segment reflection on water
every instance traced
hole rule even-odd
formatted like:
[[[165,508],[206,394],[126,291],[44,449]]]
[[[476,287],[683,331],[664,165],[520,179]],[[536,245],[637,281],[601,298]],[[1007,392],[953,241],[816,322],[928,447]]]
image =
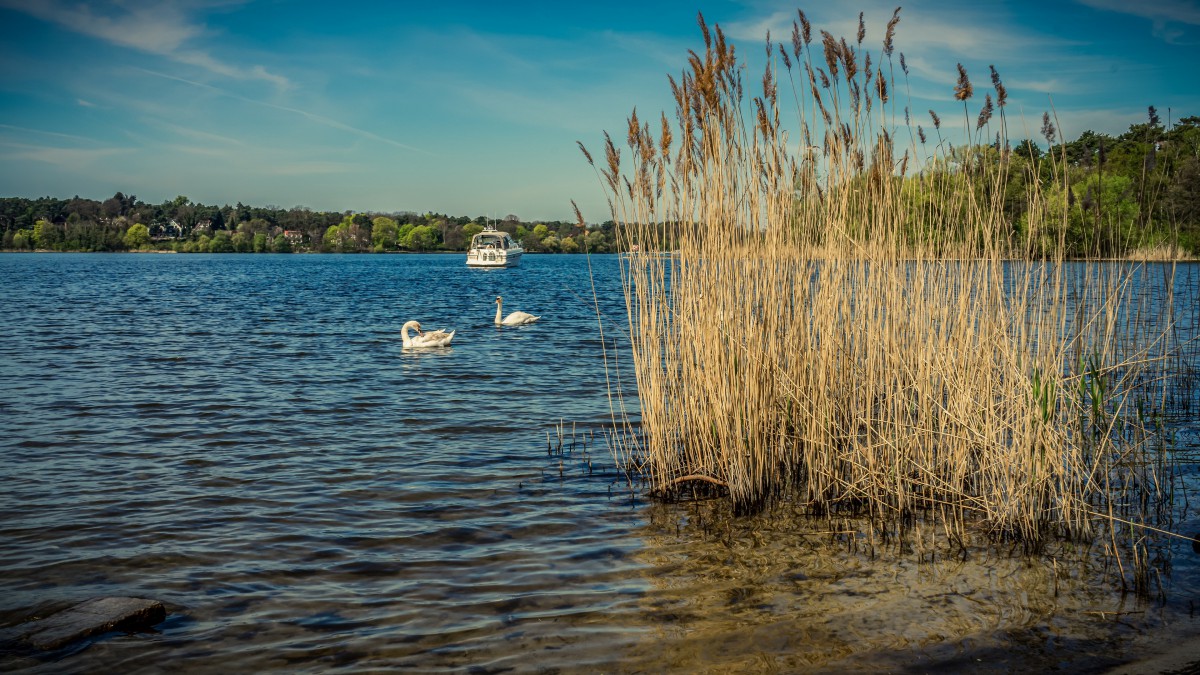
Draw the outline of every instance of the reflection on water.
[[[935,544],[940,532],[913,530],[903,542],[865,537],[864,523],[806,519],[786,503],[754,518],[732,518],[721,502],[649,504],[614,470],[606,445],[610,403],[584,257],[529,255],[519,269],[490,272],[466,269],[460,256],[263,256],[0,255],[0,335],[0,625],[10,637],[21,621],[102,594],[161,598],[172,612],[155,634],[110,636],[44,656],[3,647],[0,669],[60,672],[375,670],[646,672],[1095,669],[1151,653],[1200,629],[1192,613],[1200,576],[1190,541],[1162,537],[1149,549],[1161,558],[1163,595],[1141,603],[1114,591],[1116,573],[1086,551],[1064,547],[1037,559],[986,547],[946,559]],[[403,351],[398,326],[409,319],[460,332],[449,350]],[[604,316],[624,316],[615,258],[593,257]],[[498,329],[492,324],[496,294],[544,317],[535,325]],[[1184,496],[1195,505],[1196,463],[1183,464]],[[1182,450],[1200,451],[1192,426],[1177,441]],[[1185,512],[1178,531],[1200,531],[1200,520]]]

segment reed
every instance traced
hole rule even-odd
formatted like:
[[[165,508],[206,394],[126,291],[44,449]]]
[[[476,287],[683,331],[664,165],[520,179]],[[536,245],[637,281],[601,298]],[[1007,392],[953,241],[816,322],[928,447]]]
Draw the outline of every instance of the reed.
[[[1126,254],[1126,258],[1133,261],[1181,261],[1194,259],[1190,253],[1176,243],[1166,242],[1160,242],[1133,249]]]
[[[1160,372],[1172,349],[1167,328],[1145,319],[1160,308],[1136,303],[1138,265],[1068,263],[1061,240],[1048,260],[1026,260],[1033,242],[1059,231],[1035,182],[1026,196],[1032,223],[1024,237],[1015,236],[1000,207],[1006,170],[1007,92],[993,67],[992,89],[974,120],[969,109],[974,89],[962,64],[954,94],[964,104],[964,130],[973,141],[957,148],[942,138],[944,121],[931,111],[933,135],[903,117],[895,92],[906,90],[904,57],[893,67],[896,10],[879,50],[821,32],[819,41],[801,12],[788,45],[767,43],[769,60],[756,95],[747,95],[739,60],[720,28],[699,20],[704,49],[690,54],[688,69],[670,81],[676,108],[673,126],[664,115],[657,133],[633,111],[622,148],[605,133],[604,161],[594,165],[609,197],[623,259],[622,271],[641,423],[618,419],[617,461],[656,495],[670,497],[704,489],[728,496],[741,511],[755,510],[784,492],[820,514],[854,512],[884,524],[931,516],[952,536],[970,529],[1036,546],[1050,537],[1091,538],[1148,521],[1147,512],[1166,498],[1167,452],[1148,411],[1167,385]],[[1049,114],[1042,130],[1055,133]]]

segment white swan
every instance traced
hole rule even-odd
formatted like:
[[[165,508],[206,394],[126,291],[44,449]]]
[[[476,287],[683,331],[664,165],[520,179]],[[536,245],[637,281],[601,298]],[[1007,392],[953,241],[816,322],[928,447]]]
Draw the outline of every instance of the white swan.
[[[522,311],[516,311],[511,313],[502,319],[502,300],[501,296],[497,296],[495,302],[497,306],[495,321],[495,325],[509,325],[507,326],[521,325],[533,323],[541,318]]]
[[[421,348],[449,346],[455,334],[453,330],[449,332],[442,330],[423,332],[419,321],[407,321],[402,327],[403,348]],[[409,334],[410,329],[417,331],[417,336],[412,338]]]

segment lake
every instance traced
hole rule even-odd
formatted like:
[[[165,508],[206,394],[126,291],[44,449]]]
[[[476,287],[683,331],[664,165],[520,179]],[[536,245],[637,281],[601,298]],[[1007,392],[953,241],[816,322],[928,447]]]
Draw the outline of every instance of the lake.
[[[39,672],[419,671],[682,672],[1011,671],[1053,669],[1093,672],[1155,654],[1200,632],[1200,560],[1188,539],[1166,539],[1154,552],[1169,559],[1160,597],[1142,601],[1101,583],[1087,562],[986,553],[965,561],[863,540],[835,524],[805,518],[786,503],[759,517],[734,519],[720,503],[655,504],[616,470],[609,452],[610,383],[636,412],[636,386],[621,362],[625,314],[616,256],[527,255],[514,270],[468,269],[462,255],[226,255],[0,254],[0,626],[11,636],[23,621],[99,595],[129,595],[163,600],[170,614],[154,633],[110,635],[42,655],[6,645],[0,652],[0,670]],[[399,327],[409,319],[458,332],[449,349],[402,351]],[[496,295],[504,296],[504,310],[542,315],[532,326],[494,327]],[[1200,505],[1194,461],[1181,464],[1180,498]],[[1181,431],[1179,446],[1190,458],[1200,447],[1194,423]],[[1198,267],[1190,264],[1182,301],[1195,305]],[[1200,520],[1182,508],[1176,532],[1200,533]]]

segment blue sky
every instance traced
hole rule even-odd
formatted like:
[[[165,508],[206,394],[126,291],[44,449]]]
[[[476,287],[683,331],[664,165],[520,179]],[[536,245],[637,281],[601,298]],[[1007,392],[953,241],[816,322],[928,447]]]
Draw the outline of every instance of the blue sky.
[[[621,138],[633,107],[645,118],[673,112],[667,78],[684,70],[688,49],[703,49],[695,14],[721,26],[747,63],[747,83],[761,79],[765,34],[787,42],[799,7],[816,28],[853,40],[860,10],[866,16],[866,45],[876,52],[897,2],[811,3],[709,0],[583,3],[423,2],[316,2],[294,0],[0,0],[0,196],[107,198],[119,190],[154,204],[181,194],[204,204],[299,205],[321,210],[441,212],[457,216],[518,216],[524,220],[574,220],[570,200],[576,200],[589,223],[610,218],[603,189],[575,143],[598,149],[606,130]],[[1200,3],[1195,0],[999,0],[987,3],[918,0],[904,4],[895,44],[910,66],[910,107],[928,129],[926,109],[961,121],[963,106],[952,99],[957,63],[965,65],[977,90],[973,111],[990,85],[987,65],[995,65],[1009,93],[1010,137],[1038,137],[1042,112],[1052,108],[1067,139],[1087,129],[1116,135],[1145,120],[1148,105],[1156,106],[1163,121],[1200,113]]]

